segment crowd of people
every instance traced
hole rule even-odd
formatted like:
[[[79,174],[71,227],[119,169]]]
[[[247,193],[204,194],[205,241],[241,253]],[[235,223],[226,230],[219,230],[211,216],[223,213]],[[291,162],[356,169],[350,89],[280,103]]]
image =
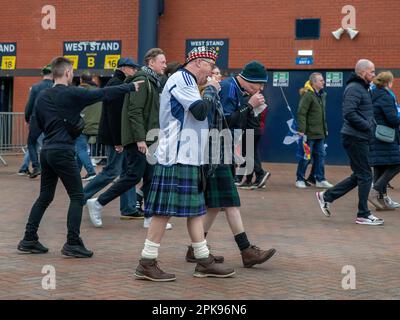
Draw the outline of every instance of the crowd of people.
[[[232,277],[236,271],[224,263],[224,257],[211,254],[206,238],[217,215],[224,212],[246,269],[267,262],[276,252],[275,248],[261,249],[250,241],[243,225],[237,188],[252,189],[265,187],[271,174],[262,167],[259,151],[267,110],[263,90],[268,81],[267,69],[259,61],[249,61],[239,74],[222,79],[221,70],[216,66],[217,54],[212,48],[198,47],[189,52],[183,65],[176,62],[167,63],[165,52],[159,48],[150,49],[146,54],[143,67],[130,58],[120,58],[117,69],[104,88],[97,88],[89,72],[81,74],[79,87],[71,86],[74,75],[71,61],[63,57],[58,57],[42,70],[44,79],[32,88],[26,111],[26,120],[30,127],[28,143],[33,172],[29,172],[27,155],[19,172],[34,178],[41,174],[40,195],[32,207],[23,238],[18,245],[20,252],[45,253],[49,250],[39,242],[38,229],[45,210],[53,199],[59,177],[71,198],[67,218],[68,236],[61,254],[81,258],[91,257],[94,253],[85,247],[80,236],[80,229],[83,206],[87,205],[90,221],[96,228],[103,225],[102,217],[107,205],[119,196],[121,220],[143,219],[143,225],[148,230],[135,275],[139,279],[155,281],[174,281],[176,275],[162,271],[157,261],[160,244],[166,230],[172,229],[170,217],[185,217],[191,242],[188,246],[186,261],[196,263],[193,275],[197,277]],[[363,59],[358,62],[344,92],[342,142],[350,161],[352,175],[334,186],[325,177],[325,143],[328,133],[324,79],[322,73],[313,73],[300,91],[299,104],[297,115],[299,148],[307,147],[310,155],[299,157],[295,186],[302,189],[312,185],[326,190],[315,193],[320,207],[327,217],[331,216],[330,204],[357,186],[359,201],[356,223],[367,225],[382,225],[384,220],[373,215],[368,207],[368,200],[379,210],[393,210],[400,206],[387,195],[387,185],[400,172],[399,123],[396,98],[391,88],[394,80],[391,72],[384,72],[375,77],[375,65],[370,61]],[[89,142],[95,140],[106,147],[107,163],[97,175],[87,151]],[[36,147],[43,136],[39,162]],[[312,167],[307,179],[306,172],[310,162]],[[237,154],[237,145],[241,146],[240,158]],[[81,176],[82,165],[87,175]],[[101,191],[111,184],[108,189],[96,196]],[[82,180],[88,182],[83,188]]]

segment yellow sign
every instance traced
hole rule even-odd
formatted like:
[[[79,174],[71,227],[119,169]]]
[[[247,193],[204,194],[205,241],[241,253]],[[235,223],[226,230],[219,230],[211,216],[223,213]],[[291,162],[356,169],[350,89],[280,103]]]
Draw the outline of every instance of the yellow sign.
[[[117,67],[118,60],[120,59],[120,55],[106,55],[105,58],[104,69],[116,69]]]
[[[64,57],[72,61],[73,63],[73,69],[78,69],[78,65],[79,57],[78,55],[65,55]]]
[[[87,58],[87,64],[88,68],[93,68],[95,65],[95,57],[90,56],[88,57]]]
[[[2,59],[1,65],[1,69],[6,70],[14,70],[15,68],[16,60],[16,56],[3,56]]]

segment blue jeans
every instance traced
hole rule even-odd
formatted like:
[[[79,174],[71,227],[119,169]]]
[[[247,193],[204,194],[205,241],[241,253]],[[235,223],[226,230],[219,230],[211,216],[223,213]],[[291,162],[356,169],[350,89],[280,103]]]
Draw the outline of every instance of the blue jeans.
[[[95,174],[95,170],[94,169],[87,151],[88,147],[88,136],[84,134],[81,134],[76,140],[76,153],[78,165],[78,167],[81,171],[82,165],[83,165],[88,174],[91,175]]]
[[[324,143],[324,139],[311,139],[307,141],[307,142],[310,147],[311,157],[313,161],[313,174],[315,178],[318,182],[325,180],[324,169],[324,160],[325,156]],[[311,161],[303,158],[299,160],[296,174],[297,176],[297,181],[304,181],[306,180],[305,176],[306,172],[308,166]]]
[[[113,146],[106,146],[107,164],[99,174],[84,187],[84,200],[85,202],[98,192],[104,188],[118,177],[122,178],[126,173],[127,169],[126,152],[118,153],[115,150]],[[136,203],[136,195],[135,188],[131,188],[120,196],[120,210],[121,214],[129,214],[137,212]]]
[[[24,170],[24,171],[29,169],[30,158],[29,149],[28,149],[25,154],[24,157],[22,165],[21,164],[20,170]],[[41,134],[37,140],[36,147],[36,153],[39,153],[42,146],[44,135],[45,134]]]

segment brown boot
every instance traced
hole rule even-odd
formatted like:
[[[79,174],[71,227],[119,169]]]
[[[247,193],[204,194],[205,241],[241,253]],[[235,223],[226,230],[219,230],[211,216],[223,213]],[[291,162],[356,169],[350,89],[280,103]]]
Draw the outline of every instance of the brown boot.
[[[159,268],[158,264],[156,259],[146,259],[142,258],[139,262],[139,264],[137,268],[136,267],[135,277],[139,279],[149,280],[159,282],[164,282],[177,280],[174,274],[165,273],[164,271]]]
[[[222,264],[221,263],[217,264],[214,259],[210,254],[208,258],[201,259],[197,259],[197,264],[193,276],[202,278],[207,277],[211,277],[224,278],[233,276],[235,273],[234,269],[230,267],[228,267]]]
[[[250,246],[250,247],[241,251],[242,258],[243,264],[245,268],[249,268],[256,264],[260,264],[263,263],[269,259],[275,254],[276,250],[274,249],[270,249],[266,251],[262,250],[259,248],[253,245]]]
[[[197,261],[197,260],[194,255],[194,250],[192,246],[188,246],[188,250],[186,256],[186,260],[187,262],[196,263]],[[224,261],[224,257],[222,256],[215,256],[210,253],[210,257],[211,255],[214,259],[216,263],[223,263]],[[209,245],[208,248],[210,249]]]

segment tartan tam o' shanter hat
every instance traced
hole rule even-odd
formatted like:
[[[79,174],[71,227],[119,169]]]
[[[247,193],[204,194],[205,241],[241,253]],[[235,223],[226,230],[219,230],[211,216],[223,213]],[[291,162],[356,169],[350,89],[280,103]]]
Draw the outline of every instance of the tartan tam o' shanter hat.
[[[215,62],[218,56],[217,52],[213,48],[209,47],[201,46],[200,47],[196,47],[191,50],[188,54],[185,63],[186,64],[195,59],[201,58],[214,60],[213,61]]]

